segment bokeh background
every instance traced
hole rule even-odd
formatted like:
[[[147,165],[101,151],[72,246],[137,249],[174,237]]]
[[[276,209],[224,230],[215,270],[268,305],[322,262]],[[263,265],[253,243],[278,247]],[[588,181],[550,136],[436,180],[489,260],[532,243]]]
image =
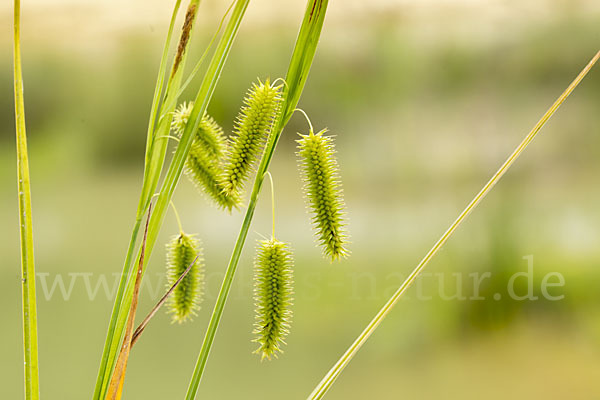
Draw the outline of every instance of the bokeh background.
[[[330,265],[315,246],[303,202],[294,152],[295,135],[308,129],[303,117],[294,117],[284,135],[271,169],[276,185],[277,235],[295,248],[296,295],[293,328],[283,355],[275,362],[260,362],[252,352],[252,260],[254,241],[270,231],[270,198],[263,195],[200,391],[200,398],[304,399],[389,296],[548,107],[599,48],[600,4],[594,0],[332,0],[318,52],[301,104],[317,128],[327,127],[336,135],[353,244],[349,260]],[[421,284],[422,297],[412,287],[332,388],[328,399],[600,399],[600,185],[600,71],[596,68],[546,127],[539,138],[432,262]],[[157,67],[172,1],[27,0],[23,5],[23,43],[26,110],[30,150],[38,287],[41,386],[44,399],[81,399],[91,397],[111,306],[110,290],[121,268],[140,188],[146,124]],[[186,230],[198,233],[203,240],[208,274],[207,297],[196,320],[184,326],[171,325],[168,317],[160,312],[134,350],[127,375],[125,399],[182,399],[242,216],[228,216],[214,208],[183,178],[175,197]],[[12,79],[12,7],[8,0],[0,4],[0,399],[22,399],[22,365],[18,235]],[[253,0],[209,109],[229,132],[243,96],[252,79],[284,76],[304,7],[304,1]],[[227,1],[203,0],[191,60],[201,54],[227,5]],[[152,258],[141,300],[140,316],[154,304],[164,286],[164,249],[159,245]],[[538,301],[518,301],[507,297],[507,284],[511,275],[528,270],[525,256],[533,256],[533,292]],[[457,279],[462,279],[462,295],[473,296],[471,273],[492,275],[481,284],[482,301],[443,298],[456,292]],[[548,272],[561,272],[565,284],[550,291],[565,298],[552,302],[541,297],[541,282]],[[164,242],[177,230],[173,215],[168,215],[160,241]],[[519,278],[516,291],[527,292],[527,280]],[[57,278],[65,284],[66,300],[61,291]]]

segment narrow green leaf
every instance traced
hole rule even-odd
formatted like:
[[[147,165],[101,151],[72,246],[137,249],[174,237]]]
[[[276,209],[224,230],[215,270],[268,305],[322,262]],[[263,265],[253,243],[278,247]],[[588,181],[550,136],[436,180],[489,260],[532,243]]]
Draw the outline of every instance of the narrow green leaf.
[[[164,219],[165,213],[181,174],[193,140],[193,134],[197,129],[200,120],[199,116],[203,115],[209,103],[246,10],[249,0],[238,0],[213,56],[200,88],[190,116],[190,120],[181,138],[167,172],[150,221],[146,248],[147,260],[150,256]],[[143,206],[139,209],[123,271],[123,275],[116,297],[97,383],[94,399],[103,399],[105,394],[109,379],[114,367],[119,347],[119,343],[123,335],[129,309],[131,304],[135,279],[135,274],[131,273],[132,256],[139,231],[140,220],[140,210],[147,208]],[[156,170],[145,178],[144,189],[150,178],[157,183],[162,168]],[[149,202],[153,191],[143,190],[143,194],[140,200],[140,204],[145,201]],[[153,140],[163,140],[161,133],[153,136]],[[171,102],[167,99],[165,104],[172,104],[174,108],[177,101]],[[178,97],[179,90],[173,87],[173,92]],[[180,67],[174,77],[182,70]],[[170,126],[170,119],[166,127]],[[147,262],[143,267],[144,272]],[[158,160],[152,156],[152,160]],[[143,198],[145,193],[147,199]]]
[[[542,117],[517,148],[469,204],[428,253],[388,301],[380,310],[365,329],[326,375],[309,396],[308,400],[322,399],[346,366],[379,325],[408,288],[414,281],[434,256],[443,246],[464,220],[477,206],[507,171],[536,136],[545,124],[583,79],[600,57],[600,51],[595,56]]]
[[[24,346],[25,398],[29,400],[39,399],[38,345],[37,334],[37,316],[34,261],[31,197],[27,142],[25,120],[20,41],[20,0],[14,0],[14,87],[15,105],[18,190],[18,202],[20,230],[22,277],[23,342]]]
[[[162,55],[149,119],[146,149],[144,178],[134,226],[115,300],[110,321],[94,392],[94,399],[100,399],[107,385],[115,360],[121,336],[115,338],[115,332],[117,321],[128,275],[130,274],[132,261],[140,229],[142,218],[157,185],[167,148],[167,141],[156,140],[156,136],[166,136],[169,132],[170,120],[159,120],[159,126],[155,129],[155,124],[161,111],[167,115],[170,115],[168,106],[172,103],[173,110],[177,101],[179,86],[183,72],[183,66],[177,69],[176,75],[171,72],[167,85],[165,99],[161,106],[160,97],[163,89],[167,66],[168,56],[171,45],[177,15],[181,4],[181,0],[177,0],[172,14]],[[189,5],[198,4],[198,0],[192,0]],[[185,54],[181,63],[185,63]],[[170,71],[175,71],[173,66]]]
[[[106,398],[110,400],[121,400],[123,388],[131,348],[133,343],[132,338],[134,327],[136,311],[138,306],[139,292],[142,280],[142,267],[144,263],[145,249],[149,219],[151,212],[151,206],[150,204],[146,222],[140,257],[138,263],[133,296],[133,300],[130,307],[126,331],[120,351],[117,359],[116,366],[111,377],[107,393]]]

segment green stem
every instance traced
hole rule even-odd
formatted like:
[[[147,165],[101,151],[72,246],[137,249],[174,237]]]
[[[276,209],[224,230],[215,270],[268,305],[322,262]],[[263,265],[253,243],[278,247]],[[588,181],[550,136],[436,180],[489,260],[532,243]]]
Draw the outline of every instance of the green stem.
[[[205,51],[197,62],[192,71],[184,82],[181,86],[179,90],[178,97],[182,94],[197,74],[209,50],[212,46],[217,38],[218,35],[221,30],[226,18],[235,4],[235,1],[230,4],[230,5],[222,17],[218,26]]]
[[[238,0],[234,10],[205,75],[198,93],[188,122],[180,140],[166,175],[150,220],[146,248],[147,256],[143,267],[144,271],[161,227],[169,204],[182,172],[184,164],[192,144],[193,134],[197,129],[209,103],[246,10],[249,0]],[[120,340],[123,334],[132,298],[135,279],[135,274],[131,274],[131,263],[133,251],[139,230],[137,219],[128,252],[111,319],[103,356],[103,363],[100,370],[94,398],[99,399],[103,398],[115,362]],[[144,181],[144,188],[156,185],[162,168],[151,167],[152,172],[147,175]],[[179,95],[179,84],[174,84],[171,89],[168,85],[165,103],[169,107],[177,102],[170,99],[169,94]],[[162,164],[164,157],[164,151],[154,149],[149,162]],[[157,132],[153,137],[153,143],[159,137],[165,135],[160,134],[160,126],[161,122],[167,126],[166,121],[170,116],[165,117],[168,113],[161,113],[161,119]],[[147,203],[142,205],[138,209],[146,209],[152,195],[153,190],[144,190],[140,205],[145,196]],[[182,68],[180,67],[173,76],[180,76]],[[198,0],[192,0],[197,4]]]
[[[20,40],[20,0],[14,0],[14,83],[16,134],[17,167],[18,181],[18,200],[20,231],[22,278],[23,341],[24,349],[25,398],[28,400],[33,399],[39,399],[38,345],[37,334],[37,316],[32,222],[31,195],[24,106]]]
[[[156,206],[151,217],[148,236],[147,251],[149,255],[155,243],[170,201],[183,170],[184,164],[191,147],[194,138],[193,133],[197,130],[202,117],[207,108],[219,78],[250,0],[238,0],[222,39],[219,43],[198,93],[187,124],[176,150],[166,175],[157,200]]]
[[[179,216],[179,214],[173,202],[174,201],[170,201],[170,204],[174,213],[178,226],[181,235],[182,234],[184,233],[182,226],[181,220]]]
[[[211,318],[193,374],[186,396],[186,400],[192,400],[195,398],[199,385],[208,357],[224,308],[233,280],[239,259],[252,219],[256,205],[256,196],[253,196],[250,200],[246,214],[224,278]]]
[[[383,320],[404,293],[410,286],[434,256],[443,246],[465,219],[477,206],[507,171],[536,136],[545,124],[581,81],[600,57],[600,51],[595,56],[542,117],[517,148],[481,190],[442,236],[388,301],[380,310],[359,336],[338,361],[309,396],[307,400],[315,400],[323,398],[326,393],[346,366]]]
[[[103,398],[104,392],[111,376],[113,366],[107,367],[109,363],[113,365],[116,355],[114,351],[114,343],[119,343],[120,336],[117,338],[115,334],[117,320],[120,310],[121,300],[124,293],[126,278],[129,274],[129,267],[131,263],[139,233],[142,219],[139,215],[136,218],[131,239],[128,248],[125,261],[124,270],[121,276],[112,312],[101,361],[94,392],[93,399],[98,400]]]
[[[109,324],[101,361],[94,392],[94,399],[100,399],[109,381],[116,354],[116,347],[118,350],[120,335],[116,338],[115,331],[120,307],[124,292],[126,280],[131,268],[132,260],[139,234],[143,216],[148,206],[151,195],[155,189],[160,173],[158,165],[162,161],[156,161],[157,157],[154,151],[155,123],[158,118],[160,103],[160,96],[164,83],[164,79],[167,68],[168,55],[171,44],[177,15],[181,4],[181,0],[177,0],[172,14],[162,55],[150,113],[146,148],[144,177],[140,199],[130,242],[128,248],[122,274],[120,280]],[[167,85],[168,88],[173,80],[172,75]]]
[[[168,51],[171,40],[173,27],[176,15],[180,5],[180,0],[178,0],[173,13],[159,71],[159,78],[156,85],[149,125],[146,150],[144,175],[142,191],[137,212],[143,215],[149,204],[151,198],[158,185],[165,158],[168,145],[168,139],[173,112],[176,106],[180,93],[180,88],[184,69],[187,58],[187,50],[189,46],[192,29],[200,0],[190,0],[186,17],[191,13],[190,28],[184,35],[188,38],[185,44],[183,52],[179,63],[174,60],[165,91],[164,101],[160,105],[160,89],[162,89],[166,70],[166,61],[168,57]],[[158,127],[154,126],[158,119]]]
[[[274,184],[273,179],[271,173],[267,171],[265,175],[269,177],[270,184],[271,190],[271,196],[272,216],[272,234],[271,238],[274,239],[275,237],[275,195]]]
[[[155,87],[151,109],[151,112],[149,117],[147,135],[147,144],[153,143],[153,138],[155,125],[160,104],[160,96],[163,88],[167,65],[169,51],[177,15],[181,4],[181,0],[176,0],[176,2],[172,14],[161,58],[157,80]],[[151,157],[152,146],[147,146],[146,148],[145,161],[146,165],[148,165]]]
[[[298,103],[312,63],[322,28],[329,0],[309,0],[302,25],[295,46],[286,77],[287,86],[284,92],[284,100],[281,112],[276,122],[272,133],[266,146],[264,154],[259,165],[245,216],[229,262],[222,284],[201,348],[186,395],[186,400],[191,400],[195,398],[224,309],[252,220],[264,179],[283,129],[289,120]]]

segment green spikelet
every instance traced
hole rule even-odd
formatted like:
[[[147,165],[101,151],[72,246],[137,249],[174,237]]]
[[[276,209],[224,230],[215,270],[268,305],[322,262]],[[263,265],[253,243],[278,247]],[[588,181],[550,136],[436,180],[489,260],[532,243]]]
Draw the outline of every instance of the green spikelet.
[[[198,240],[192,235],[182,233],[175,236],[167,245],[167,288],[171,287],[194,260],[200,254],[195,264],[170,296],[169,301],[168,313],[172,313],[172,321],[181,323],[186,321],[196,314],[203,294],[204,270],[203,260],[201,255],[202,251]]]
[[[263,358],[270,359],[282,351],[280,347],[289,331],[292,314],[291,310],[293,290],[292,253],[287,244],[274,239],[259,241],[255,261],[255,300],[256,312],[254,333],[257,337],[253,340],[259,344],[259,348],[255,352]]]
[[[281,100],[280,92],[282,86],[272,86],[268,80],[264,83],[260,82],[254,83],[244,100],[244,104],[235,122],[235,127],[233,137],[230,142],[225,161],[222,180],[225,191],[229,193],[240,191],[244,183],[248,178],[255,163],[269,135],[278,112]]]
[[[171,124],[171,130],[175,132],[179,137],[182,134],[189,119],[189,117],[193,108],[193,102],[183,102],[177,107],[173,113],[173,116]]]
[[[224,154],[226,146],[226,140],[221,127],[206,113],[200,123],[198,129],[195,133],[193,143],[185,165],[185,173],[194,184],[220,207],[230,212],[234,208],[238,208],[241,203],[241,199],[237,192],[224,192],[220,178],[222,171],[220,165],[220,159]],[[173,116],[172,128],[179,137],[185,128],[194,103],[183,103],[177,109]]]
[[[300,135],[301,139],[297,140],[298,144],[298,154],[300,158],[300,165],[305,184],[304,188],[309,208],[313,214],[312,220],[315,226],[318,239],[323,248],[323,254],[333,261],[347,256],[349,252],[346,248],[347,236],[345,229],[345,205],[343,200],[341,184],[339,176],[339,168],[335,156],[335,150],[332,136],[324,136],[326,129],[315,134],[312,129],[308,135]]]
[[[202,144],[194,142],[191,149],[185,164],[185,173],[196,186],[210,197],[219,207],[230,211],[234,208],[238,208],[241,203],[241,199],[238,193],[234,191],[226,194],[219,178],[221,171],[217,160],[207,154]]]
[[[194,135],[194,141],[201,145],[207,153],[219,159],[223,156],[226,146],[226,139],[223,130],[217,122],[209,115],[205,114],[201,121],[197,130]],[[179,136],[183,133],[193,107],[193,102],[186,103],[184,102],[174,112],[171,126],[173,131]]]

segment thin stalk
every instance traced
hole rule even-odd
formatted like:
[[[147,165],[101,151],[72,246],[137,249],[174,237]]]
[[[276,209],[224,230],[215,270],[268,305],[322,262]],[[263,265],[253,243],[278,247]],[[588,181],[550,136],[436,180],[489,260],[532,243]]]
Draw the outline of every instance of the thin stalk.
[[[183,230],[181,220],[178,212],[173,202],[174,201],[170,201],[170,204],[175,215],[179,230],[181,234],[183,234]]]
[[[14,0],[14,83],[16,134],[17,167],[18,181],[18,200],[20,231],[21,256],[23,328],[24,362],[24,376],[25,396],[26,400],[39,399],[38,343],[37,334],[37,315],[32,221],[31,195],[25,117],[24,104],[20,41],[20,0]]]
[[[373,319],[308,397],[309,400],[316,400],[322,398],[354,356],[375,330],[398,301],[402,295],[410,286],[429,262],[443,246],[465,219],[477,206],[507,171],[536,136],[545,124],[583,79],[600,57],[600,50],[562,94],[546,112],[516,149],[452,224],[388,301],[380,310]]]
[[[188,121],[163,182],[150,223],[147,248],[149,253],[155,243],[167,209],[181,174],[194,137],[192,133],[197,130],[202,117],[207,108],[233,43],[250,0],[238,0],[232,14],[231,18],[219,43],[197,95]]]
[[[182,172],[184,164],[192,144],[193,136],[209,103],[228,56],[249,2],[249,0],[238,0],[217,47],[200,87],[189,119],[168,169],[152,215],[150,221],[146,249],[147,257],[143,267],[144,271],[163,222],[166,211]],[[111,376],[119,346],[119,342],[123,334],[132,298],[135,280],[135,274],[130,274],[132,257],[128,253],[114,308],[108,337],[98,382],[94,399],[102,399],[109,380],[105,378]],[[130,245],[130,250],[135,247],[135,230]],[[148,203],[152,196],[148,190]],[[160,174],[160,169],[156,169],[156,175]],[[172,93],[178,93],[174,86]],[[175,75],[180,74],[180,68]],[[136,220],[137,232],[139,227]],[[171,102],[164,100],[167,104]]]
[[[309,0],[287,73],[286,78],[287,85],[284,91],[284,100],[282,106],[282,111],[276,122],[259,165],[245,216],[228,265],[222,284],[202,345],[186,395],[186,400],[193,400],[196,395],[224,309],[252,220],[266,171],[267,171],[280,136],[282,132],[298,103],[313,60],[327,9],[328,0]]]
[[[157,136],[169,133],[170,120],[162,124],[156,130],[155,125],[159,115],[159,110],[164,112],[165,102],[161,105],[160,96],[164,85],[169,51],[171,44],[177,15],[180,8],[181,0],[177,0],[172,14],[162,55],[153,98],[149,120],[146,149],[144,176],[140,198],[130,241],[110,320],[94,393],[94,399],[100,399],[108,384],[116,358],[122,331],[117,337],[115,333],[117,317],[121,311],[120,307],[124,292],[126,280],[130,273],[134,253],[140,230],[142,219],[151,199],[151,195],[155,190],[160,174],[166,151],[166,144],[157,151],[154,145]],[[171,73],[167,85],[165,97],[170,98],[169,93],[178,91],[182,72],[175,74]],[[168,91],[174,85],[177,90]],[[199,2],[197,0],[193,0],[190,4]],[[170,68],[173,72],[175,66]],[[183,65],[186,54],[184,54]]]
[[[271,195],[272,215],[272,238],[276,237],[275,236],[275,198],[274,191],[275,193],[273,179],[271,173],[267,171],[265,175],[267,175],[269,178],[271,189]]]
[[[115,352],[111,352],[114,342],[118,345],[120,337],[115,337],[115,329],[117,321],[117,316],[120,310],[120,306],[125,286],[125,277],[129,275],[129,269],[122,273],[113,308],[110,320],[100,365],[93,397],[96,400],[103,398],[103,392],[106,388],[103,384],[108,384],[110,376],[112,373],[112,366],[108,371],[107,367],[110,359],[112,363],[116,356]],[[131,239],[126,253],[125,266],[130,266],[141,225],[142,218],[139,214],[136,218]]]
[[[154,316],[185,277],[196,263],[200,255],[197,255],[192,262],[186,269],[179,277],[176,282],[172,285],[139,325],[134,332],[132,336],[131,343],[131,347],[135,344],[147,326],[150,321]]]
[[[160,96],[163,88],[167,65],[169,51],[177,15],[181,4],[181,0],[176,0],[176,2],[172,14],[161,58],[157,80],[155,87],[151,109],[151,112],[149,117],[147,135],[147,144],[152,143],[153,139],[155,125],[160,104]],[[146,164],[148,164],[151,156],[151,146],[147,146],[145,156]]]
[[[197,62],[192,71],[184,82],[181,86],[178,96],[180,96],[197,74],[204,60],[208,53],[208,51],[214,43],[227,17],[236,2],[234,0],[230,5],[221,19],[216,31],[210,41],[205,51]]]
[[[146,221],[144,233],[141,246],[141,252],[137,266],[134,293],[128,317],[126,332],[119,353],[114,370],[111,377],[107,392],[105,397],[110,400],[121,400],[124,383],[131,347],[131,339],[135,321],[135,317],[138,305],[140,288],[142,279],[141,272],[144,261],[146,240],[148,228],[148,224],[151,213],[152,206],[149,204],[148,214]]]
[[[168,139],[172,118],[172,114],[175,109],[180,93],[180,88],[194,24],[200,2],[200,0],[191,0],[188,6],[176,56],[172,64],[165,91],[164,99],[158,112],[154,109],[159,105],[153,103],[153,107],[147,140],[145,168],[142,192],[138,206],[138,211],[143,215],[158,184],[163,167],[168,145]],[[165,70],[161,68],[160,74],[165,75]],[[154,127],[157,119],[158,126]],[[162,55],[167,56],[167,52]]]

